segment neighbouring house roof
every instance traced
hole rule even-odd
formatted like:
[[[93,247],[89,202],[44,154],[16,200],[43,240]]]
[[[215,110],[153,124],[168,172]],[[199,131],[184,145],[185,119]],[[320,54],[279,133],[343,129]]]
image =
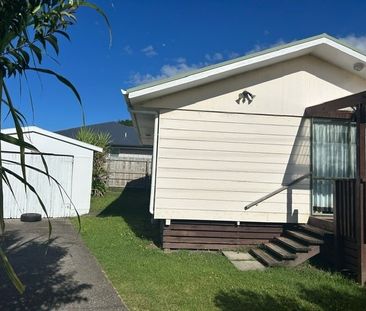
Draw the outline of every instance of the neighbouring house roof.
[[[286,44],[241,57],[174,76],[170,78],[156,81],[151,83],[145,84],[122,91],[129,106],[148,100],[208,83],[256,69],[301,56],[310,54],[315,56],[366,79],[366,70],[354,71],[354,64],[358,62],[366,63],[366,56],[360,51],[348,45],[344,42],[326,34],[316,36]]]
[[[137,133],[136,129],[133,127],[123,125],[118,122],[107,122],[103,123],[88,125],[85,127],[93,130],[97,132],[105,132],[110,134],[111,138],[111,146],[128,147],[133,147],[140,148],[147,147],[140,143]],[[68,137],[75,138],[77,133],[81,127],[72,128],[58,131],[57,133]]]
[[[99,147],[86,143],[80,141],[72,138],[61,135],[57,133],[51,132],[35,126],[30,126],[28,127],[24,127],[22,128],[24,135],[35,133],[51,138],[71,144],[94,151],[101,152],[103,151],[103,149]],[[10,129],[5,129],[1,130],[2,133],[10,135],[16,135],[17,133],[15,128],[8,128]]]

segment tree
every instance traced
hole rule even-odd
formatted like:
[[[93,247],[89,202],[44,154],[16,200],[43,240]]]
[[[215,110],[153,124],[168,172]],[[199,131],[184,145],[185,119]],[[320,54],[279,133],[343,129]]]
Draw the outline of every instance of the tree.
[[[121,125],[130,126],[128,127],[133,127],[133,123],[132,120],[128,119],[124,119],[126,120],[119,120],[118,123],[120,123]]]
[[[103,151],[94,154],[93,163],[92,189],[92,196],[104,196],[107,190],[107,171],[105,166],[106,164],[106,157],[110,147],[111,137],[109,133],[103,132],[98,132],[86,127],[82,127],[76,134],[76,139],[102,148]]]
[[[70,81],[61,75],[47,68],[40,67],[45,56],[48,56],[48,50],[53,49],[57,55],[59,50],[58,38],[63,37],[70,40],[67,30],[77,22],[76,13],[80,7],[90,7],[102,15],[110,29],[109,23],[103,11],[95,5],[86,1],[70,0],[0,0],[0,125],[2,129],[1,119],[4,113],[8,114],[11,118],[17,133],[17,137],[13,137],[0,132],[0,220],[1,234],[3,235],[5,228],[4,216],[3,187],[4,183],[12,190],[9,180],[10,175],[23,183],[26,190],[35,194],[46,215],[47,210],[36,190],[27,180],[26,168],[36,170],[52,179],[48,172],[47,164],[42,156],[44,169],[40,170],[25,164],[25,151],[30,150],[38,152],[37,148],[24,140],[22,128],[26,123],[25,117],[16,107],[7,84],[10,77],[27,77],[27,73],[32,71],[41,74],[52,75],[72,91],[81,105],[81,98],[77,90]],[[19,147],[21,175],[3,166],[6,160],[1,157],[1,142],[13,144]],[[22,293],[25,288],[16,275],[3,250],[0,247],[0,263],[5,269],[7,274],[18,291]],[[51,234],[52,227],[49,221],[49,234]]]

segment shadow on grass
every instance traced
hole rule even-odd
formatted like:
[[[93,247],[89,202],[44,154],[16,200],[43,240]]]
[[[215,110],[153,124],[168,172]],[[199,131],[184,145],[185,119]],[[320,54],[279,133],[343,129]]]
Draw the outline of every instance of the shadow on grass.
[[[150,193],[148,190],[128,188],[126,186],[122,191],[118,198],[115,200],[97,215],[97,217],[122,217],[137,237],[151,241],[157,246],[160,246],[160,237],[159,232],[160,232],[158,223],[151,223],[152,216],[149,212],[149,199]]]
[[[24,295],[19,294],[9,280],[2,266],[0,268],[0,310],[55,310],[60,308],[67,303],[87,301],[87,298],[82,295],[83,291],[91,288],[91,284],[80,283],[75,278],[75,272],[65,271],[61,261],[66,260],[67,250],[59,246],[53,245],[54,239],[46,243],[42,241],[36,236],[24,239],[21,232],[17,230],[8,230],[2,238],[0,244],[5,251],[17,274],[22,281],[27,286]]]
[[[272,311],[297,310],[301,311],[310,310],[316,310],[333,311],[337,310],[358,311],[365,310],[366,300],[366,289],[360,287],[351,292],[349,290],[325,285],[322,286],[315,282],[313,286],[309,287],[299,283],[296,287],[297,298],[293,297],[288,293],[276,294],[272,294],[265,292],[258,292],[249,290],[239,289],[228,291],[220,291],[215,298],[215,304],[220,310],[225,311],[243,310],[254,311]]]
[[[298,305],[298,301],[285,296],[286,295],[281,296],[277,295],[275,296],[265,293],[258,294],[258,292],[241,289],[235,289],[237,290],[225,291],[221,291],[216,295],[215,300],[215,304],[220,310],[225,311],[243,310],[254,311],[295,310],[301,310]]]

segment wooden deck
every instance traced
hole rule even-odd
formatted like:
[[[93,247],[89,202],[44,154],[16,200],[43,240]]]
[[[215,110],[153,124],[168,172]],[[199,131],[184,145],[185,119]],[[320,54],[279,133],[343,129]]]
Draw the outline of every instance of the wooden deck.
[[[211,222],[189,221],[174,221],[168,226],[164,226],[162,232],[163,249],[183,249],[206,250],[239,249],[243,247],[256,245],[267,242],[272,239],[281,235],[285,229],[292,226],[288,224],[268,223],[241,223],[239,226],[232,222]]]
[[[195,221],[181,221],[177,220],[172,222],[169,226],[163,226],[162,231],[162,241],[164,249],[181,249],[212,250],[235,249],[247,246],[252,246],[264,243],[282,235],[284,231],[293,228],[297,224],[273,223],[241,223],[239,226],[232,222]],[[308,224],[334,233],[334,222],[332,217],[316,216],[310,216]]]
[[[334,220],[333,216],[310,216],[308,222],[308,224],[331,232],[334,232],[335,229]]]

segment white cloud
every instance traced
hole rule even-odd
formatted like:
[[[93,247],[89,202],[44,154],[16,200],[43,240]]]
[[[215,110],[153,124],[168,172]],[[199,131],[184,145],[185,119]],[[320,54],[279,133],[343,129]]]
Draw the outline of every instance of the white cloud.
[[[178,57],[176,60],[177,63],[186,63],[186,58],[182,57]]]
[[[166,77],[170,77],[178,74],[181,73],[196,69],[199,67],[200,67],[200,65],[192,64],[188,64],[184,62],[179,63],[174,65],[167,64],[161,67],[160,71],[163,76]]]
[[[171,77],[176,75],[182,73],[190,71],[213,64],[218,62],[237,57],[240,55],[236,52],[231,51],[229,52],[220,52],[208,53],[204,55],[204,61],[196,63],[189,63],[186,58],[182,57],[178,57],[172,63],[168,64],[164,64],[159,70],[157,74],[146,73],[142,73],[138,72],[131,74],[129,82],[130,84],[137,85],[151,82],[153,81]]]
[[[140,73],[141,72],[138,72],[131,74],[130,79],[128,82],[133,85],[138,85],[147,83],[160,79],[159,76],[159,75],[154,76],[154,75],[148,73],[144,74]],[[161,78],[163,78],[162,76]]]
[[[152,57],[158,55],[158,53],[157,53],[152,45],[149,45],[145,47],[146,48],[141,49],[141,53],[142,52],[148,57]]]
[[[154,75],[149,73],[143,74],[138,72],[131,75],[130,78],[130,83],[135,85],[147,83],[158,80],[171,77],[181,73],[190,71],[202,67],[198,64],[188,64],[184,58],[178,58],[174,64],[166,64],[161,67],[158,74]]]
[[[134,52],[133,51],[130,45],[127,45],[122,48],[123,53],[130,55]]]
[[[208,62],[212,63],[220,61],[224,59],[224,55],[222,53],[216,52],[215,53],[209,54],[205,54],[205,58]]]
[[[233,59],[238,57],[241,55],[239,53],[235,52],[231,51],[233,52],[229,52],[227,56],[228,56],[228,59]]]
[[[280,39],[275,42],[276,43],[270,44],[256,44],[252,49],[247,52],[246,51],[246,55],[255,53],[271,48],[278,46],[283,45],[289,42],[286,42],[282,39]]]
[[[364,52],[366,52],[366,35],[359,36],[353,35],[355,34],[351,34],[344,37],[340,37],[339,39],[346,42],[348,44]]]

